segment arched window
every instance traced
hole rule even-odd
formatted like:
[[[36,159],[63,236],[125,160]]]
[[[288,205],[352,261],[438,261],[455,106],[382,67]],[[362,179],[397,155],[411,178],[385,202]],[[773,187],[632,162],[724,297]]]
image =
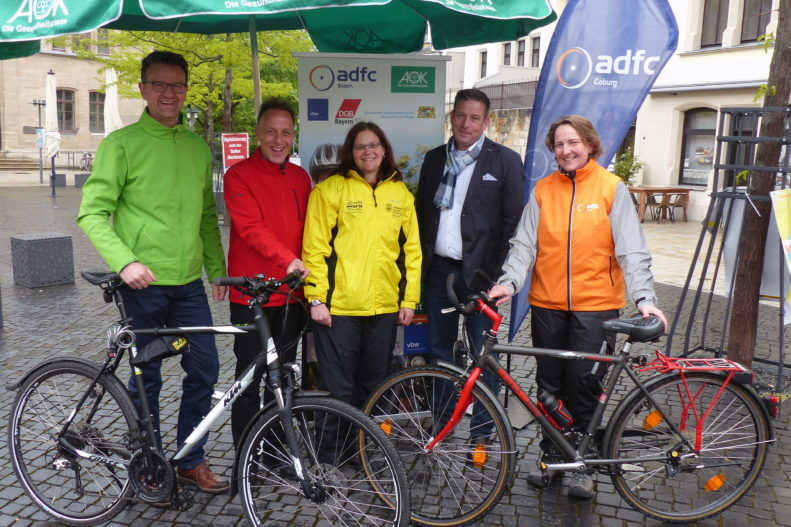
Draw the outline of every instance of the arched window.
[[[692,185],[707,185],[713,166],[717,113],[716,111],[708,108],[695,108],[685,113],[679,180],[679,184]]]

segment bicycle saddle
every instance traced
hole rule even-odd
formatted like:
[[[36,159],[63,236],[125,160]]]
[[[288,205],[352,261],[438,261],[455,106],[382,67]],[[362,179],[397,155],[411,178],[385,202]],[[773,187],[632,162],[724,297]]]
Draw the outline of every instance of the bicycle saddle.
[[[656,339],[664,333],[664,324],[657,316],[650,316],[645,318],[641,315],[637,315],[629,318],[613,319],[607,320],[602,323],[602,327],[606,332],[619,333],[629,335],[633,341],[640,342],[646,342]]]
[[[116,273],[112,272],[92,271],[81,271],[81,275],[85,280],[94,285],[98,285],[115,281],[121,281],[120,276]]]

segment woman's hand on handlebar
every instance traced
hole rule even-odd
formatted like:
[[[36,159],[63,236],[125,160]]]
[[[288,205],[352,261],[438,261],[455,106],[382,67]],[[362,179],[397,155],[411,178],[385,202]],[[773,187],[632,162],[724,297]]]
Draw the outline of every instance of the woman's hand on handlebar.
[[[315,323],[323,325],[331,328],[332,317],[326,305],[322,303],[318,305],[310,307],[311,318]]]
[[[492,287],[487,293],[487,294],[492,300],[496,301],[495,305],[498,306],[510,300],[513,295],[512,291],[509,287],[503,286],[498,284]]]
[[[638,309],[643,316],[643,318],[647,318],[648,316],[653,315],[657,317],[662,320],[664,324],[664,329],[666,333],[668,325],[666,318],[664,314],[660,309],[653,305],[645,305]]]

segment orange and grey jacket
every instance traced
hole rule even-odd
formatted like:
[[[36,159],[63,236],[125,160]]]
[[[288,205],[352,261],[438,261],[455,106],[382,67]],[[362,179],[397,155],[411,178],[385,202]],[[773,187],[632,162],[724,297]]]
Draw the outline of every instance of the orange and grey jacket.
[[[503,266],[504,274],[498,281],[518,292],[523,286],[529,271],[533,270],[529,295],[530,304],[549,309],[573,311],[598,311],[623,308],[625,304],[624,286],[637,306],[656,305],[651,269],[651,259],[637,215],[627,189],[620,179],[597,164],[595,160],[591,160],[572,177],[556,172],[537,182],[511,242],[511,248]]]

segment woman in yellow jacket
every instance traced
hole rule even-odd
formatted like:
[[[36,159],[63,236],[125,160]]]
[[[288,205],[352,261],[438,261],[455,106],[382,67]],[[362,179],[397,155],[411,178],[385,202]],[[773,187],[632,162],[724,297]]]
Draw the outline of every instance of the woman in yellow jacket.
[[[309,198],[303,242],[303,260],[314,285],[305,286],[305,295],[310,305],[320,375],[319,388],[330,392],[336,397],[359,407],[387,373],[395,341],[397,324],[410,325],[420,294],[421,251],[413,196],[404,183],[395,162],[392,148],[381,128],[372,122],[360,122],[351,128],[342,147],[339,172],[316,186]]]

